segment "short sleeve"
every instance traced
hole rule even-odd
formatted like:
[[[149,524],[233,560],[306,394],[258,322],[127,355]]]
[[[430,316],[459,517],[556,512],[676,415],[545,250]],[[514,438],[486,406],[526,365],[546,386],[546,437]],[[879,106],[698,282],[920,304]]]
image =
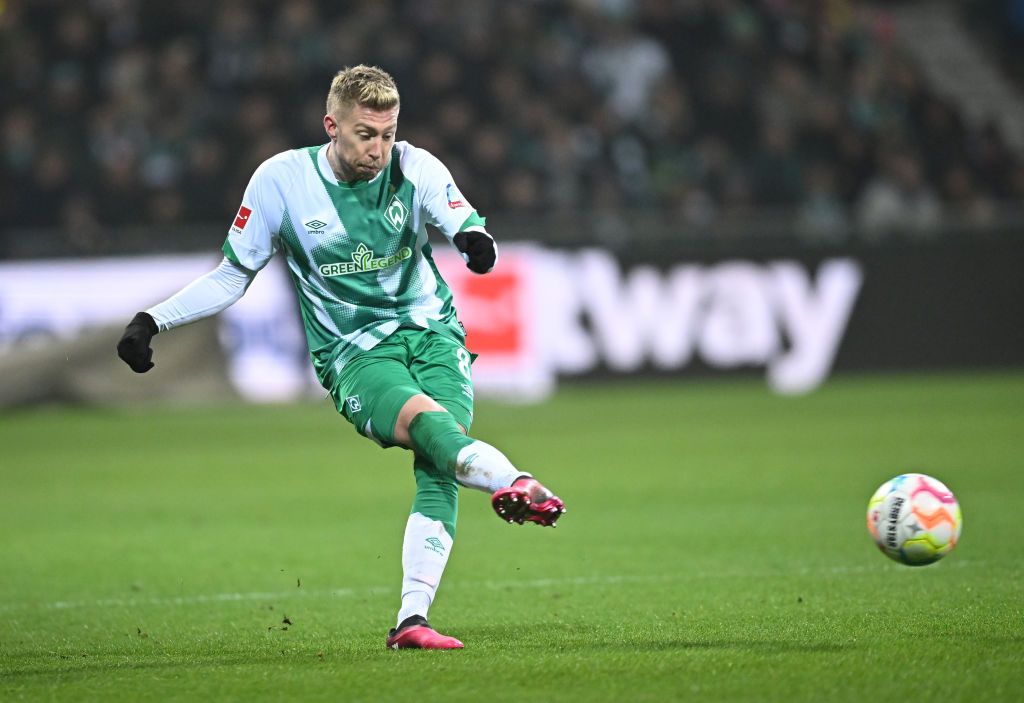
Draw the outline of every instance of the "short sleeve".
[[[275,252],[277,239],[284,212],[284,200],[279,185],[274,177],[273,161],[263,163],[254,173],[244,193],[240,207],[230,228],[222,249],[226,258],[250,271],[258,271],[267,264]]]
[[[450,172],[441,161],[425,150],[417,149],[418,162],[417,189],[421,206],[427,215],[427,221],[436,227],[450,240],[459,232],[473,229],[484,230],[485,219],[479,215],[455,184]]]

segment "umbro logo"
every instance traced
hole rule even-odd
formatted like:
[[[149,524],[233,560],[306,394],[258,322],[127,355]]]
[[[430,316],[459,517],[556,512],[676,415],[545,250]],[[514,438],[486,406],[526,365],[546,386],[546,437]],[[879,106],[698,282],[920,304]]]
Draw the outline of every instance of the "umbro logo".
[[[317,219],[313,219],[304,223],[304,225],[310,235],[322,235],[327,224]]]

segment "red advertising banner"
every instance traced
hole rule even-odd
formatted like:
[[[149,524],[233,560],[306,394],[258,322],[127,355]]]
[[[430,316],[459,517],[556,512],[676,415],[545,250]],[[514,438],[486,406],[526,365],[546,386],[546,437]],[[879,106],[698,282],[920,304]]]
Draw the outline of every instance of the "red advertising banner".
[[[434,257],[439,270],[452,291],[460,320],[467,330],[467,348],[479,357],[473,365],[474,384],[480,393],[524,400],[538,399],[550,393],[554,387],[554,370],[546,361],[539,334],[538,313],[535,303],[539,250],[535,247],[510,245],[501,247],[499,261],[494,271],[485,275],[474,274],[467,269],[460,255],[453,251],[435,250]]]

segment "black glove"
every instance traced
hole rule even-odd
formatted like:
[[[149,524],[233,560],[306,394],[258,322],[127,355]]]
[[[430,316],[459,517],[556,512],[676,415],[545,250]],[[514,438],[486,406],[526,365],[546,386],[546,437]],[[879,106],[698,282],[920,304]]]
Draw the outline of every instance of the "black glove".
[[[495,241],[487,234],[475,231],[457,233],[453,239],[456,248],[465,255],[467,262],[467,268],[476,273],[481,274],[487,273],[494,267],[497,256]]]
[[[136,373],[143,373],[153,368],[155,363],[151,362],[153,351],[150,347],[151,338],[158,333],[158,327],[151,315],[145,312],[138,312],[127,326],[124,333],[117,346],[118,356],[130,366]]]

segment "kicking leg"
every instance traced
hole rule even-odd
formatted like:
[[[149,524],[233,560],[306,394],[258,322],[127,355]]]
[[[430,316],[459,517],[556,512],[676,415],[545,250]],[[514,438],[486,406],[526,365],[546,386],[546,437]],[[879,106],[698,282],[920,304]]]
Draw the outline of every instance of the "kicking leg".
[[[429,458],[433,466],[449,472],[462,485],[492,493],[492,505],[498,515],[509,522],[523,523],[528,521],[551,527],[565,511],[563,502],[528,473],[518,470],[503,453],[493,446],[465,435],[452,415],[427,396],[419,395],[409,399],[399,414],[394,433],[397,441],[413,449],[419,455]]]

